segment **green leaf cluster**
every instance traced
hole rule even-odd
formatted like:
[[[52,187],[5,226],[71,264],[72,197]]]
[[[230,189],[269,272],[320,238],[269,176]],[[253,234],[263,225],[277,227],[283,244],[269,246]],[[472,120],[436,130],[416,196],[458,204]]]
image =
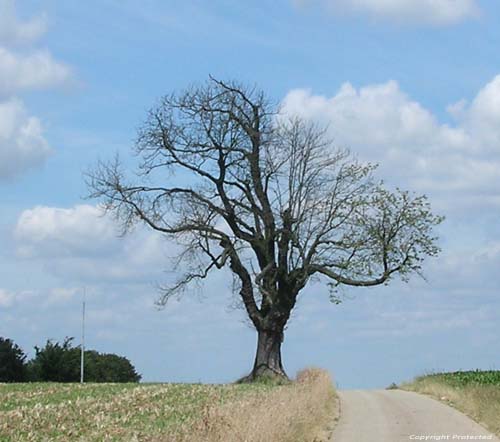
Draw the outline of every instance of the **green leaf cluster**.
[[[80,382],[81,354],[80,347],[72,345],[73,338],[66,337],[62,343],[48,340],[43,348],[35,346],[35,356],[26,363],[26,356],[20,348],[9,339],[0,338],[0,382]],[[127,358],[113,354],[100,353],[94,350],[86,350],[84,354],[84,381],[89,382],[139,382],[141,377]]]

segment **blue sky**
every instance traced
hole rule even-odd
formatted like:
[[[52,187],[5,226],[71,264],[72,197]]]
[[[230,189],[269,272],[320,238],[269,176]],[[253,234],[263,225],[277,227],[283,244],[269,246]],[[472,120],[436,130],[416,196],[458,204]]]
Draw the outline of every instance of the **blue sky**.
[[[121,239],[111,219],[101,218],[95,202],[82,199],[86,192],[81,173],[98,160],[129,152],[138,127],[157,98],[213,76],[257,84],[286,109],[328,125],[337,144],[351,148],[361,159],[380,162],[378,176],[389,183],[427,194],[436,212],[447,216],[439,231],[442,255],[426,264],[426,281],[415,278],[407,285],[395,280],[390,286],[345,291],[345,302],[338,306],[329,303],[326,288],[318,284],[305,288],[287,331],[283,352],[285,367],[292,376],[301,367],[312,365],[328,368],[341,388],[382,387],[428,371],[499,367],[500,327],[500,60],[497,53],[500,42],[500,6],[493,1],[469,0],[284,0],[271,2],[189,1],[95,1],[81,2],[0,0],[0,335],[16,340],[29,354],[46,340],[79,335],[82,286],[88,287],[88,345],[98,350],[122,354],[130,358],[147,381],[183,381],[228,382],[246,373],[252,365],[256,336],[235,304],[228,272],[215,273],[204,287],[157,312],[155,284],[169,279],[169,257],[173,248],[159,236],[140,229]]]

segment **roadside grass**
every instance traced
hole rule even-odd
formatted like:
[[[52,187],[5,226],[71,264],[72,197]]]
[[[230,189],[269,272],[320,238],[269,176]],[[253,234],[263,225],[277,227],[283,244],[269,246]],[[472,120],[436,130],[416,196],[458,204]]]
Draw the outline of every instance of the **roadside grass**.
[[[227,442],[245,441],[250,442],[319,442],[327,439],[325,429],[333,422],[337,398],[328,374],[322,370],[310,369],[299,373],[297,380],[286,385],[267,383],[220,385],[182,384],[69,384],[46,383],[20,384],[0,384],[0,441],[49,441],[59,442],[71,440],[90,441]]]
[[[475,370],[431,374],[417,377],[412,382],[401,384],[400,389],[427,394],[460,410],[498,436],[500,436],[500,371],[492,370],[486,371]]]
[[[208,426],[196,428],[183,442],[192,441],[223,442],[326,442],[329,438],[334,425],[339,416],[338,409],[338,400],[330,377],[327,372],[317,369],[307,369],[298,373],[296,380],[289,384],[273,386],[268,389],[264,395],[255,391],[235,402],[229,402],[219,407],[214,407],[204,416],[209,416]]]

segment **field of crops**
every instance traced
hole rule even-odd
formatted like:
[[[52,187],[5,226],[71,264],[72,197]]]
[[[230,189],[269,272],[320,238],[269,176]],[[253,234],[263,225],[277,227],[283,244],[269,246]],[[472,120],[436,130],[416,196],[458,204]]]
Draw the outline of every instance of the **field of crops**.
[[[417,377],[414,381],[400,385],[402,389],[413,391],[429,395],[448,404],[462,411],[500,437],[500,370],[473,370],[431,374]]]
[[[257,425],[261,425],[260,436],[247,441],[295,441],[290,431],[310,430],[321,424],[326,412],[330,414],[333,401],[333,389],[328,375],[320,373],[304,378],[304,382],[296,382],[282,386],[261,384],[223,385],[179,384],[35,384],[0,384],[0,441],[166,441],[237,441]],[[284,437],[277,439],[269,431],[280,431],[280,424]],[[296,428],[290,422],[297,423]]]
[[[416,381],[425,378],[445,383],[451,386],[480,385],[496,385],[500,386],[500,370],[489,370],[485,371],[481,370],[473,370],[471,371],[461,371],[432,374],[416,378]]]
[[[96,385],[54,384],[35,384],[7,385],[0,385],[0,440],[21,440],[30,441],[50,439],[56,441],[78,440],[83,437],[89,440],[142,440],[165,434],[174,434],[200,414],[208,403],[215,404],[245,394],[250,389],[246,386],[220,387],[197,385],[164,385],[110,384]]]

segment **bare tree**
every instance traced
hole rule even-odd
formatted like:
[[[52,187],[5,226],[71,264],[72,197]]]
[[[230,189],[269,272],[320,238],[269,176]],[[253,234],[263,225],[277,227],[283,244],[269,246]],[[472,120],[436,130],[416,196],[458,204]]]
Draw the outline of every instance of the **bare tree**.
[[[278,106],[273,106],[260,90],[211,78],[206,84],[164,97],[150,113],[138,136],[136,150],[140,163],[133,182],[128,181],[119,162],[99,163],[87,177],[92,196],[102,200],[107,210],[113,212],[126,229],[139,221],[183,245],[180,257],[186,271],[177,283],[162,292],[160,303],[165,303],[173,294],[181,292],[193,282],[203,280],[213,270],[229,267],[237,283],[237,292],[259,336],[254,366],[248,380],[264,375],[286,376],[282,363],[281,352],[284,330],[300,291],[315,277],[324,278],[333,290],[339,286],[367,287],[386,283],[397,275],[406,280],[411,274],[420,272],[423,259],[439,252],[432,230],[443,219],[432,214],[425,197],[398,190],[392,193],[371,176],[375,166],[360,163],[347,151],[334,148],[322,129],[302,120],[281,115]]]

